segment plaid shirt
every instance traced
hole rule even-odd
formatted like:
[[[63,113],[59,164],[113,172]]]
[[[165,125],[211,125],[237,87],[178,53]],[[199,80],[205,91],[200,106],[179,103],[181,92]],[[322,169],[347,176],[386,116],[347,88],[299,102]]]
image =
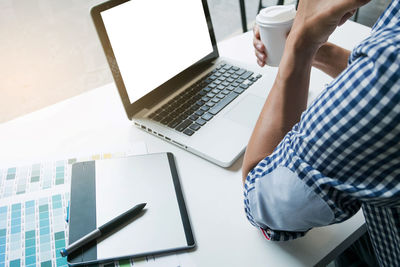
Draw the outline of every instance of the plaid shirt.
[[[244,198],[246,216],[252,224],[261,228],[265,236],[271,240],[289,240],[305,235],[308,229],[296,231],[281,229],[276,230],[256,218],[259,213],[268,214],[277,209],[285,211],[285,203],[273,202],[277,205],[272,207],[259,202],[256,196],[265,194],[276,189],[275,184],[263,187],[264,191],[260,193],[262,183],[268,184],[268,180],[278,168],[287,168],[309,190],[328,206],[334,217],[327,224],[339,223],[352,216],[362,207],[371,239],[380,265],[385,266],[400,266],[400,79],[400,0],[393,0],[374,26],[371,35],[352,51],[347,69],[331,82],[318,98],[312,103],[302,115],[300,121],[284,138],[271,155],[262,160],[247,176],[245,184]],[[310,223],[310,228],[319,224]],[[291,214],[282,214],[290,218]]]

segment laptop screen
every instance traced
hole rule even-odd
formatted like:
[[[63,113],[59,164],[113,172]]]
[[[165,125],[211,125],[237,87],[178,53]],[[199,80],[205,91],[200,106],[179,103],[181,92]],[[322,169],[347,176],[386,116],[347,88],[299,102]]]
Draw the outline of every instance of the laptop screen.
[[[190,66],[213,52],[213,46],[201,0],[132,0],[101,12],[102,19],[129,98],[130,103],[133,103]]]

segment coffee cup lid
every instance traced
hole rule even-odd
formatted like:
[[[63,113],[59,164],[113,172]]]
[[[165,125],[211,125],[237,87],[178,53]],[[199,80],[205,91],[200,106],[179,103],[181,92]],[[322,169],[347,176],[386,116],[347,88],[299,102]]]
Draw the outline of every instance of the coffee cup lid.
[[[284,24],[293,20],[296,14],[295,5],[282,5],[280,6],[273,6],[262,9],[256,18],[257,23],[262,24],[271,25]]]

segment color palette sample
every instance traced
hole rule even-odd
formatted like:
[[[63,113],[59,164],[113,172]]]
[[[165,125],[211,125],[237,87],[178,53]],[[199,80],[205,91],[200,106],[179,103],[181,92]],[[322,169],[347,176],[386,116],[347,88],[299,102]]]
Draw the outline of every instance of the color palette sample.
[[[9,251],[8,255],[9,259],[9,263],[10,267],[13,267],[20,266],[21,262],[22,252],[21,246],[22,236],[21,228],[22,224],[21,215],[21,203],[19,203],[11,205],[11,225],[10,223],[11,228],[9,232]]]
[[[35,225],[36,219],[35,221],[36,216],[35,207],[35,202],[36,201],[32,200],[25,203],[25,265],[30,267],[32,266],[36,266],[36,229]]]
[[[68,183],[68,161],[65,160],[40,164],[34,164],[30,166],[14,167],[6,169],[0,169],[0,199],[28,193],[51,188]]]
[[[65,248],[66,244],[66,231],[65,225],[66,211],[63,207],[63,203],[61,195],[53,195],[52,198],[52,215],[53,215],[52,219],[53,223],[54,245],[56,261],[56,266],[62,266],[66,265],[66,258],[62,258],[60,253],[61,249]]]
[[[3,197],[8,197],[12,195],[13,193],[14,183],[15,185],[16,168],[14,167],[15,168],[10,168],[6,170],[4,174],[5,178],[3,182],[4,183],[2,187],[1,185],[1,188],[4,188],[2,194]]]
[[[66,246],[68,239],[67,222],[66,224],[67,206],[69,202],[70,174],[72,164],[78,161],[126,156],[125,153],[106,154],[99,154],[84,158],[54,161],[18,167],[13,167],[0,169],[0,267],[34,266],[47,267],[67,266],[66,258],[61,257],[60,250]]]
[[[7,215],[8,207],[6,206],[2,206],[4,207],[0,207],[0,266],[5,266],[6,252],[6,248],[7,220]]]
[[[62,258],[59,253],[60,249],[65,247],[67,236],[67,226],[65,221],[66,209],[66,205],[69,199],[69,193],[63,193],[49,196],[8,205],[0,207],[0,267],[7,266],[13,267],[26,266],[31,267],[35,266],[48,267],[53,267],[67,266],[66,258]],[[8,247],[6,242],[8,239]]]

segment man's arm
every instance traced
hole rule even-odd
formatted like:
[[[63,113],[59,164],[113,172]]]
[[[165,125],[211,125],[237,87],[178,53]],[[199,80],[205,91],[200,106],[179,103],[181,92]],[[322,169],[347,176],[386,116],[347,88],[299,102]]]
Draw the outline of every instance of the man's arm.
[[[332,1],[310,0],[302,0],[300,2],[296,17],[292,28],[287,39],[284,52],[276,79],[262,110],[251,137],[245,154],[242,171],[243,171],[243,181],[251,169],[261,160],[272,153],[275,148],[294,124],[298,122],[302,112],[306,109],[308,90],[311,68],[315,56],[317,52],[327,41],[329,36],[337,27],[345,22],[357,8],[368,2],[367,0],[344,0]]]
[[[277,76],[261,112],[247,147],[242,168],[244,179],[252,168],[261,160],[272,153],[275,148],[294,124],[298,122],[301,114],[306,108],[311,67],[313,58],[317,49],[316,47],[308,46],[298,37],[291,33],[287,39],[284,53],[282,58]]]
[[[336,78],[347,66],[349,57],[351,52],[350,51],[338,46],[328,42],[324,45],[320,47],[314,58],[313,62],[313,66],[319,69],[332,77],[332,78]]]

